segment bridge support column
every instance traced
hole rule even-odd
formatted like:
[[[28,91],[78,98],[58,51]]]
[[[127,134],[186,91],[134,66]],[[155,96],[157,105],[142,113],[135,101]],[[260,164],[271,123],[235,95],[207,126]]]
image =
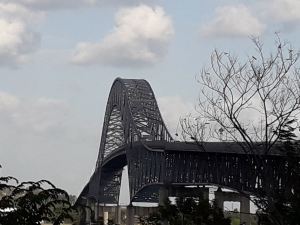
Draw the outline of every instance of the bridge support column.
[[[161,186],[159,190],[159,206],[165,206],[165,202],[168,197],[169,197],[169,193],[167,187],[165,186]],[[163,221],[162,222],[163,225],[167,225],[169,223],[166,221],[167,220]]]
[[[90,224],[91,222],[91,200],[87,198],[86,201],[86,206],[89,207],[84,210],[86,210],[86,214],[84,215],[86,215],[85,220],[86,224]]]
[[[96,207],[97,201],[92,200],[90,203],[90,206],[92,210],[91,213],[92,213],[90,218],[92,219],[90,219],[91,223],[94,223],[96,220],[97,219],[96,215],[97,205]]]
[[[120,225],[122,221],[121,222],[122,218],[121,220],[122,216],[121,218],[122,214],[121,216],[121,206],[117,205],[115,208],[115,223],[119,225]]]
[[[220,189],[222,188],[218,188],[218,190],[214,192],[215,196],[215,201],[217,205],[217,206],[223,210],[224,206],[224,200],[225,202],[224,195],[224,194],[222,190]]]
[[[205,187],[201,187],[203,188],[200,188],[201,194],[202,192],[203,199],[208,200],[209,200],[209,188]]]
[[[249,196],[244,196],[238,193],[234,192],[223,192],[220,187],[218,189],[215,193],[215,199],[217,206],[223,210],[225,201],[229,201],[240,202],[240,222],[241,224],[250,225],[251,220],[250,211],[250,201]]]
[[[250,202],[249,198],[242,196],[241,195],[240,202],[240,218],[241,224],[250,225],[251,221],[250,212]]]
[[[82,207],[83,208],[79,208],[79,214],[80,218],[79,225],[86,225],[86,220],[87,214],[86,216],[87,210],[86,209]]]
[[[104,211],[103,213],[103,217],[104,225],[107,225],[108,224],[109,216],[109,212],[108,211]]]
[[[159,189],[159,204],[160,206],[164,206],[165,205],[165,201],[169,196],[168,190],[165,186],[161,186]]]
[[[95,203],[95,208],[94,206],[95,210],[95,219],[96,223],[99,223],[99,203],[97,200]]]
[[[126,215],[126,225],[134,225],[134,206],[133,208],[132,204],[131,204],[127,206]]]

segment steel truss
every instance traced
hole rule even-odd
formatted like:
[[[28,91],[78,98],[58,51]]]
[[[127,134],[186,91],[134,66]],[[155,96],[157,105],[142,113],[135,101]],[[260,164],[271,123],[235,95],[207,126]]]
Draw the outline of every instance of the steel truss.
[[[112,85],[106,108],[100,146],[95,171],[81,193],[79,199],[89,198],[101,203],[118,203],[120,188],[122,168],[128,164],[130,195],[130,201],[157,202],[158,198],[158,190],[161,185],[174,186],[212,184],[256,195],[262,195],[271,190],[282,190],[287,193],[291,192],[294,188],[288,165],[285,157],[277,152],[263,157],[264,163],[258,165],[254,155],[246,155],[236,144],[220,143],[206,143],[206,151],[195,144],[178,142],[174,142],[163,121],[153,92],[148,82],[144,80],[126,79],[117,78]]]

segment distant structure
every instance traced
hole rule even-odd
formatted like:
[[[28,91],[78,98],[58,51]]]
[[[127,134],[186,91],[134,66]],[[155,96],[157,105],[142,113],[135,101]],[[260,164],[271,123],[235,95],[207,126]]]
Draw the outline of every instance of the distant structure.
[[[285,158],[280,153],[274,151],[268,155],[254,155],[246,154],[236,143],[206,142],[201,148],[195,143],[178,142],[173,140],[163,121],[153,92],[148,82],[140,79],[125,79],[117,78],[112,86],[107,103],[98,158],[95,170],[79,196],[77,203],[89,205],[95,212],[96,221],[100,216],[106,217],[99,207],[109,203],[118,205],[122,171],[123,167],[127,165],[128,169],[130,194],[130,205],[127,210],[127,224],[133,225],[134,212],[130,208],[132,202],[161,202],[163,198],[184,193],[188,194],[184,187],[191,185],[197,186],[210,185],[232,189],[247,195],[260,195],[272,189],[278,190],[283,189],[288,192],[292,190],[292,184],[288,182],[289,174],[286,168]],[[217,193],[220,206],[228,199],[229,194]],[[255,160],[257,156],[265,160],[264,166],[257,165]],[[250,210],[249,200],[241,200],[244,209]],[[91,215],[87,212],[83,221],[90,221]],[[248,224],[248,221],[240,221]]]

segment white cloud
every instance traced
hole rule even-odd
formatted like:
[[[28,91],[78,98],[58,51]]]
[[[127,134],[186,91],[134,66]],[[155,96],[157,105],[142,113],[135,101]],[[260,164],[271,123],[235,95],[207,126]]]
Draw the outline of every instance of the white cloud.
[[[252,35],[257,36],[261,35],[264,30],[265,25],[260,22],[251,12],[246,6],[242,5],[235,5],[237,6],[231,5],[233,6],[225,6],[217,8],[215,12],[215,17],[212,21],[208,23],[203,25],[201,29],[201,34],[206,37],[216,37],[214,38],[223,37],[237,37],[250,36]]]
[[[21,129],[25,128],[30,130],[30,132],[34,132],[39,133],[48,132],[54,129],[54,130],[59,129],[63,126],[63,122],[66,118],[66,112],[68,111],[66,103],[62,101],[53,99],[45,98],[39,98],[37,99],[23,102],[19,107],[14,110],[11,114],[13,124]]]
[[[8,4],[0,3],[0,66],[15,66],[26,61],[28,55],[35,50],[38,45],[40,40],[39,35],[30,28],[30,24],[42,15],[39,13],[35,13],[20,5],[16,4],[6,3]]]
[[[173,137],[174,138],[176,138],[174,133],[180,133],[181,128],[179,122],[180,118],[183,118],[187,116],[191,113],[195,112],[194,108],[193,103],[185,101],[185,100],[180,97],[176,96],[165,96],[163,97],[158,97],[157,100],[162,117],[169,131]]]
[[[8,126],[2,126],[3,129],[8,130],[11,128],[11,130],[17,130],[21,133],[25,130],[30,133],[40,133],[47,132],[53,129],[58,129],[62,126],[67,114],[68,110],[67,104],[63,101],[54,99],[47,98],[29,99],[23,99],[17,96],[10,94],[6,92],[0,92],[0,114],[1,118],[5,118],[6,122],[4,123]]]
[[[96,159],[99,138],[98,134],[99,128],[97,124],[78,119],[79,112],[70,111],[69,103],[63,100],[46,97],[22,97],[0,90],[0,144],[1,164],[4,169],[0,171],[5,174],[14,176],[23,181],[45,179],[49,180],[59,187],[67,190],[71,193],[76,194],[89,177],[93,166],[88,166],[84,167],[78,165],[79,160],[83,165],[88,165]],[[75,179],[74,173],[78,175]],[[61,174],[59,171],[65,171]]]
[[[263,6],[262,9],[263,13],[269,15],[274,19],[284,22],[292,22],[299,21],[300,19],[300,1],[298,0],[265,0],[262,2]]]
[[[35,9],[48,11],[49,10],[67,9],[71,9],[81,7],[102,6],[117,6],[124,5],[137,4],[143,2],[151,2],[151,0],[1,0],[7,3],[11,2],[23,5],[30,8]]]
[[[23,5],[27,7],[39,9],[44,10],[60,9],[65,8],[72,8],[80,6],[89,5],[93,5],[98,1],[96,0],[10,0],[6,2],[12,2]]]
[[[95,43],[83,42],[78,44],[72,59],[72,62],[78,64],[98,64],[118,66],[140,66],[154,64],[163,58],[166,54],[168,43],[174,32],[171,19],[165,13],[161,7],[150,7],[145,5],[141,5],[136,7],[126,8],[121,9],[117,14],[115,20],[115,27],[112,33],[108,35],[99,43]]]
[[[18,106],[20,101],[19,100],[16,96],[10,94],[5,92],[0,92],[0,113],[1,111],[5,111],[9,110],[14,109]]]
[[[33,11],[24,6],[20,4],[8,2],[6,3],[0,2],[0,16],[11,20],[16,19],[28,22],[31,22],[43,16],[43,13],[42,13],[38,11]]]

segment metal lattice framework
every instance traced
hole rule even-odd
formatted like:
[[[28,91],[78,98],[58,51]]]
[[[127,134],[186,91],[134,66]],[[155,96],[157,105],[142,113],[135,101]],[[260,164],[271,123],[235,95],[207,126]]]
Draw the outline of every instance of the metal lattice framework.
[[[153,92],[148,82],[140,79],[123,79],[117,78],[114,82],[112,86],[107,104],[106,109],[98,157],[95,171],[91,178],[89,183],[85,188],[82,193],[105,202],[111,202],[115,203],[118,200],[122,168],[127,162],[126,158],[122,157],[125,153],[125,149],[132,143],[138,142],[159,141],[172,141],[172,138],[167,129],[163,121]],[[117,156],[121,155],[121,161]],[[108,162],[112,159],[112,164]]]
[[[258,165],[254,155],[246,155],[238,145],[233,143],[206,143],[205,151],[196,144],[179,142],[174,142],[164,123],[152,90],[148,82],[144,80],[126,79],[117,78],[112,86],[106,108],[99,152],[95,171],[79,197],[85,197],[104,203],[118,203],[120,188],[122,168],[128,164],[130,195],[130,201],[156,202],[158,198],[158,190],[161,185],[179,186],[201,184],[212,184],[225,187],[252,194],[262,194],[270,190],[283,190],[290,193],[293,189],[293,183],[285,156],[275,151],[271,154],[263,156],[264,163]]]
[[[108,155],[122,146],[137,141],[153,141],[157,140],[164,141],[168,141],[172,140],[171,136],[166,128],[159,111],[157,103],[152,90],[148,82],[144,80],[124,79],[119,78],[115,80],[111,89],[106,109],[98,158],[96,167],[100,166]]]

